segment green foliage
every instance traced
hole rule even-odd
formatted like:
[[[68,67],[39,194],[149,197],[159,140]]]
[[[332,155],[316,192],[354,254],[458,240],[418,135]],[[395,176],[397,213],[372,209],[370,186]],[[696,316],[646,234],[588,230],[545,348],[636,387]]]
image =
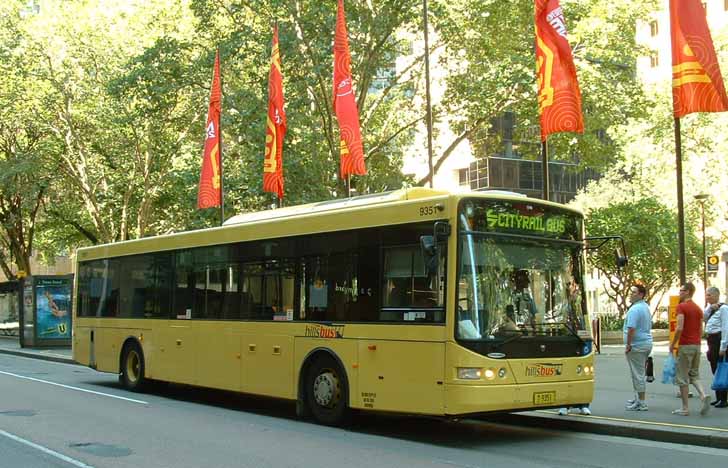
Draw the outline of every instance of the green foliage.
[[[601,329],[605,331],[621,331],[623,330],[625,318],[620,316],[616,314],[605,314],[599,316]]]
[[[589,251],[589,259],[592,265],[603,274],[608,284],[607,294],[617,305],[621,318],[629,307],[629,288],[637,281],[642,282],[648,290],[646,299],[648,303],[652,297],[658,297],[678,281],[678,266],[677,225],[675,212],[653,197],[644,194],[631,200],[618,202],[588,212],[586,226],[588,236],[620,235],[624,238],[629,258],[628,266],[622,269],[618,268],[615,261],[614,250],[606,247]],[[694,225],[688,224],[686,231],[687,269],[689,275],[694,275],[699,271],[700,243],[693,233]]]
[[[223,148],[227,214],[268,208],[274,197],[261,191],[272,23],[279,25],[288,128],[284,151],[286,205],[343,197],[343,184],[338,178],[339,131],[332,110],[332,51],[336,5],[334,0],[263,1],[159,0],[137,3],[120,0],[43,0],[39,14],[25,13],[25,0],[0,1],[0,200],[15,200],[0,229],[0,264],[4,269],[25,259],[33,249],[48,255],[87,243],[111,242],[218,224],[217,210],[195,210],[204,129],[215,48],[220,47],[223,78]],[[639,48],[635,45],[634,22],[653,11],[655,0],[562,0],[582,90],[587,129],[584,136],[556,135],[549,142],[553,159],[579,159],[595,168],[620,161],[619,174],[608,183],[620,187],[620,194],[604,197],[608,184],[587,196],[590,209],[604,207],[604,200],[632,202],[627,193],[662,195],[643,175],[663,176],[672,163],[668,89],[646,95],[633,75]],[[500,143],[490,130],[491,120],[509,109],[518,115],[516,130],[527,143],[516,149],[523,157],[538,157],[538,136],[533,45],[533,3],[511,0],[455,0],[431,3],[430,17],[433,66],[440,69],[444,94],[433,110],[436,122],[449,122],[453,139],[435,150],[437,168],[452,153],[452,143],[467,139],[477,156],[493,154]],[[423,32],[420,1],[372,0],[346,3],[354,85],[358,98],[368,175],[354,180],[358,193],[392,190],[414,182],[401,174],[402,159],[413,150],[415,128],[422,128],[424,112],[423,54],[416,46]],[[687,159],[707,154],[708,164],[686,164],[686,174],[694,183],[701,172],[714,174],[722,186],[728,186],[724,152],[714,150],[726,138],[713,130],[720,117],[702,116],[687,120],[684,142]],[[728,211],[728,198],[720,192],[705,205],[710,218]],[[606,223],[598,228],[613,234],[618,227]],[[675,241],[665,232],[659,245]],[[637,243],[630,241],[630,253],[637,251]],[[647,264],[637,256],[636,265]]]
[[[539,119],[537,109],[534,49],[533,2],[452,0],[448,2],[439,2],[432,8],[437,14],[436,21],[446,49],[439,63],[448,71],[446,98],[442,111],[455,121],[455,128],[468,129],[478,141],[477,150],[485,154],[492,154],[501,148],[498,136],[489,131],[491,120],[506,110],[514,111],[517,117],[515,140],[532,141],[513,148],[522,156],[531,159],[540,158]],[[604,132],[624,123],[629,119],[643,116],[646,102],[641,84],[635,78],[636,58],[641,49],[635,44],[635,31],[637,20],[645,18],[656,5],[655,1],[632,1],[569,0],[561,2],[569,30],[568,38],[574,50],[574,58],[582,94],[585,129],[583,136],[576,137],[572,134],[556,134],[549,138],[551,159],[572,160],[577,159],[590,167],[602,168],[612,163],[621,150],[620,142],[604,136]]]
[[[617,314],[605,314],[599,316],[601,329],[605,331],[622,331],[624,326],[625,317]],[[669,329],[669,324],[667,321],[653,320],[652,325],[652,329]]]

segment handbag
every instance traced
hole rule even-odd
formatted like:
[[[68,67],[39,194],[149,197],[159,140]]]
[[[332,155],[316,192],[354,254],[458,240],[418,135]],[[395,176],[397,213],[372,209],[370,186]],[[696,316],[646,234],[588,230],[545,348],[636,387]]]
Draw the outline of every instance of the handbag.
[[[654,370],[653,357],[649,356],[646,361],[645,366],[645,373],[647,382],[653,382],[654,380]]]
[[[728,363],[725,359],[717,363],[717,367],[711,388],[717,391],[723,391],[728,390]]]
[[[676,362],[673,354],[669,354],[663,366],[662,381],[663,384],[673,384],[676,376]]]

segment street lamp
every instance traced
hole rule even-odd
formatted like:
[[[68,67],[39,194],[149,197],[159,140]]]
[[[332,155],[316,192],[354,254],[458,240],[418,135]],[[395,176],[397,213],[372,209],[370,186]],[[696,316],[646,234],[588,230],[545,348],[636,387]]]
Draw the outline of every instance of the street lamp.
[[[703,270],[703,274],[704,294],[708,287],[707,280],[706,248],[705,221],[705,213],[704,208],[705,202],[710,195],[701,193],[694,196],[694,199],[700,204],[701,210],[702,232],[702,248]]]

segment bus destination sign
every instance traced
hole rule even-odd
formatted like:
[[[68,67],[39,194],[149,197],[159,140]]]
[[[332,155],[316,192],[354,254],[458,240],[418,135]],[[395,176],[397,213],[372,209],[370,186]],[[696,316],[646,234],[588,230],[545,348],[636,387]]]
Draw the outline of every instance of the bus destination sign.
[[[574,240],[581,240],[581,219],[579,215],[556,207],[546,206],[528,202],[495,201],[489,200],[469,200],[462,205],[462,212],[467,220],[469,229],[474,231],[503,233]]]
[[[542,215],[526,215],[518,213],[499,212],[492,209],[487,209],[486,214],[487,225],[490,231],[498,228],[513,229],[538,233],[546,233],[563,234],[566,230],[566,221],[564,217],[560,216],[554,216],[546,218]]]

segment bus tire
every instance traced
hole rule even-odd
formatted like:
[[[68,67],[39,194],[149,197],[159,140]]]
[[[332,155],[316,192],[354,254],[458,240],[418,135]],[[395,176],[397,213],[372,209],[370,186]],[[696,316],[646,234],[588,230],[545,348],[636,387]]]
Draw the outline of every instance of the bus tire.
[[[322,424],[332,426],[340,426],[347,423],[350,415],[348,404],[349,396],[347,380],[342,368],[330,355],[324,354],[315,359],[308,369],[305,386],[305,397],[308,408],[316,421]]]
[[[121,369],[119,380],[126,389],[135,392],[142,391],[147,381],[144,376],[145,368],[144,358],[142,350],[138,343],[134,342],[128,342],[124,347],[122,352]]]

